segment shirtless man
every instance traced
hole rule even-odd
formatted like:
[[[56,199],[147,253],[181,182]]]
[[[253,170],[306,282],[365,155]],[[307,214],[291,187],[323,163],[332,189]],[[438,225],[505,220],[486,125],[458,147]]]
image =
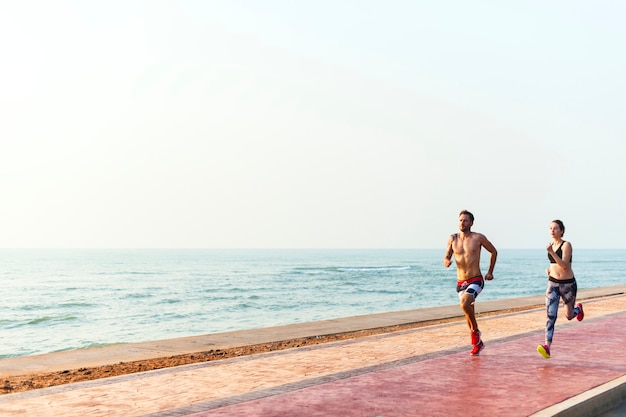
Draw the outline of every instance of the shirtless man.
[[[470,231],[474,221],[474,215],[465,209],[459,213],[459,225],[460,233],[453,234],[449,237],[443,263],[446,268],[452,264],[452,254],[457,266],[457,292],[460,298],[460,304],[471,332],[471,342],[472,346],[471,355],[478,355],[484,346],[475,316],[474,303],[476,298],[484,287],[484,280],[492,280],[497,256],[497,250],[489,240],[483,234]],[[483,279],[480,267],[480,254],[483,247],[491,254],[489,268]]]

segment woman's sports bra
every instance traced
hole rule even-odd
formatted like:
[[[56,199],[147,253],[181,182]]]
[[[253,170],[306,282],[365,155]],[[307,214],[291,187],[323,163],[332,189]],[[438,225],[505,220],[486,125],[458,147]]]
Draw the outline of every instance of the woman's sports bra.
[[[561,259],[562,257],[562,245],[566,242],[563,240],[555,252]],[[549,254],[548,253],[548,258],[551,264],[554,263],[556,263],[556,260]],[[570,263],[572,262],[572,258],[571,256],[569,261]]]

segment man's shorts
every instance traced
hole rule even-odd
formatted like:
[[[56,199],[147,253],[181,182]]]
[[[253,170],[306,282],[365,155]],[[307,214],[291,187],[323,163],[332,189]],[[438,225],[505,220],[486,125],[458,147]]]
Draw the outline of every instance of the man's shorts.
[[[472,295],[474,299],[479,295],[484,287],[484,280],[482,276],[478,276],[464,281],[457,281],[457,292],[460,299],[464,294],[468,294]]]

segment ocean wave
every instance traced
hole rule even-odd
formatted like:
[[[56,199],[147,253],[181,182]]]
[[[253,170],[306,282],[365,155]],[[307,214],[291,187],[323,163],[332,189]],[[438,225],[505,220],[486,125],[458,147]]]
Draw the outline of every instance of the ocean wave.
[[[358,267],[336,267],[330,266],[325,268],[315,267],[305,267],[293,268],[289,273],[289,275],[317,275],[338,272],[353,272],[370,273],[401,271],[411,270],[412,266],[374,266],[364,267],[366,266]]]
[[[79,318],[73,315],[62,315],[60,316],[47,316],[39,317],[28,321],[24,324],[32,326],[33,325],[38,325],[43,323],[54,322],[64,322],[76,320]]]
[[[103,343],[93,342],[86,342],[77,347],[77,349],[87,349],[105,347],[115,345],[124,344],[128,342]]]
[[[388,295],[407,294],[407,291],[403,289],[393,290],[386,289],[372,288],[357,288],[356,291],[360,293],[365,293],[376,294],[381,296]]]
[[[99,271],[101,272],[96,272],[92,275],[116,276],[124,276],[129,275],[127,276],[140,275],[166,275],[170,273],[167,271]]]
[[[318,268],[293,268],[289,273],[289,275],[317,275],[324,274],[330,272],[334,272],[336,268],[322,268],[316,267]]]
[[[28,304],[14,307],[15,311],[19,311],[21,316],[25,314],[33,314],[29,312],[40,313],[48,312],[51,314],[33,320],[37,321],[56,320],[60,317],[75,317],[70,315],[71,316],[54,315],[60,309],[70,311],[79,311],[85,309],[91,309],[98,308],[101,304],[89,302],[73,302],[69,301],[60,303],[55,300],[50,300],[50,304]]]
[[[17,307],[18,310],[27,311],[39,311],[47,309],[51,309],[55,307],[53,304],[43,305],[31,304],[28,304]]]
[[[409,266],[392,266],[388,267],[353,267],[337,268],[338,271],[343,272],[378,272],[401,271],[409,270],[413,269]]]
[[[134,293],[129,293],[122,296],[119,298],[126,299],[145,299],[153,297],[153,294],[149,292],[139,293],[141,292],[136,292]]]
[[[73,308],[90,307],[94,307],[98,305],[94,303],[80,302],[67,302],[65,303],[60,303],[59,302],[58,307],[67,308]]]

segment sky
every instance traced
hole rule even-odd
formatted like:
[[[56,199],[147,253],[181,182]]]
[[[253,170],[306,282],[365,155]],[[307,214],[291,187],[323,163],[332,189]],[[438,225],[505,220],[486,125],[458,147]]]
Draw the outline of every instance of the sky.
[[[548,226],[553,218],[564,220],[565,238],[578,248],[626,248],[626,194],[623,184],[626,177],[626,24],[626,3],[618,1],[324,1],[136,1],[0,1],[0,211],[2,248],[442,248],[458,227],[458,213],[465,208],[475,214],[474,231],[484,233],[497,248],[544,248],[549,241]]]

